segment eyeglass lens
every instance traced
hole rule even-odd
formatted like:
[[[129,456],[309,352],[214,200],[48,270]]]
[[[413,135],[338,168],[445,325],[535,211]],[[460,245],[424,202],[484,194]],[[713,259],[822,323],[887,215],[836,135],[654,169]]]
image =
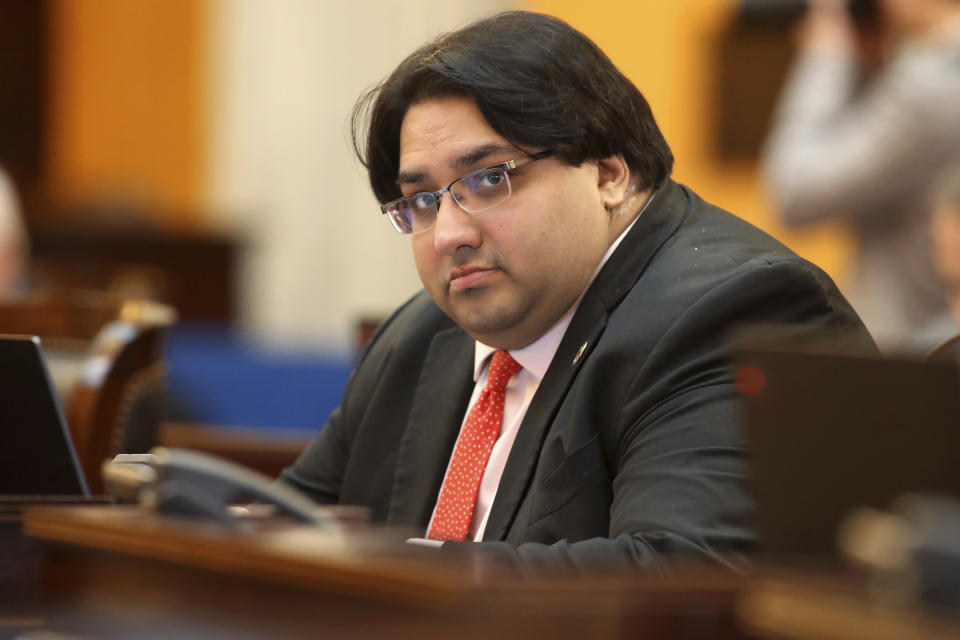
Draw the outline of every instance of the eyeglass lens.
[[[454,182],[449,188],[449,193],[461,208],[468,212],[478,212],[492,207],[506,200],[511,194],[510,182],[506,171],[498,166],[471,173]],[[415,233],[429,229],[435,224],[439,203],[436,194],[428,192],[421,192],[396,201],[386,209],[396,229],[402,233]]]

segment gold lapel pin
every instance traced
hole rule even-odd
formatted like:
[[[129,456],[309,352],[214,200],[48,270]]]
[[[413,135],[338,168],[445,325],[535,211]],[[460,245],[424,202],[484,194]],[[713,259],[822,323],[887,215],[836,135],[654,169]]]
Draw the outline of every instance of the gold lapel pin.
[[[571,366],[576,366],[579,361],[583,355],[588,345],[589,341],[585,341],[581,346],[572,361]]]

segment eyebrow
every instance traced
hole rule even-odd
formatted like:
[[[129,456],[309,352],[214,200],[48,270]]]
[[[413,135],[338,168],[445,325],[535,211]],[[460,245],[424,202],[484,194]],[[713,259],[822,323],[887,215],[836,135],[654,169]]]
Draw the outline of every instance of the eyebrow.
[[[451,166],[458,171],[465,171],[491,155],[516,150],[513,145],[501,143],[489,143],[477,147],[468,151],[455,159]],[[397,186],[408,184],[422,183],[428,180],[427,172],[417,171],[400,171],[396,181]]]

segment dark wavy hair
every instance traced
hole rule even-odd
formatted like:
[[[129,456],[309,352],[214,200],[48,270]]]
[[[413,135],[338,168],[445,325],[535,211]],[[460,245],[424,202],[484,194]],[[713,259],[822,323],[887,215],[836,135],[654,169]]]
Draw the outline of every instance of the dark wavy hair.
[[[570,165],[622,153],[641,189],[660,184],[672,172],[673,156],[644,97],[590,39],[557,18],[535,13],[515,11],[498,14],[442,36],[409,55],[386,80],[357,100],[351,119],[353,145],[359,159],[367,169],[373,191],[381,203],[401,196],[397,183],[401,123],[410,105],[427,99],[444,96],[464,96],[473,99],[490,126],[512,144],[523,147],[555,150],[556,155]]]

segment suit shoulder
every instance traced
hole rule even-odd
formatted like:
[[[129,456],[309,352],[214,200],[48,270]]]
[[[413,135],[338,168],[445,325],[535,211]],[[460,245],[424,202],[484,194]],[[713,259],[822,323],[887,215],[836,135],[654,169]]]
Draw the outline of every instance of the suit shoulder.
[[[731,272],[741,272],[745,268],[780,265],[809,273],[829,289],[835,287],[830,278],[817,266],[799,255],[763,230],[730,212],[703,200],[688,188],[684,186],[689,202],[686,214],[673,235],[663,248],[659,257],[662,264],[672,269],[686,267],[708,279],[726,279]]]
[[[680,316],[689,308],[703,308],[699,303],[723,298],[721,306],[731,307],[737,300],[760,308],[793,307],[794,303],[783,298],[790,295],[801,295],[810,301],[817,300],[822,308],[838,310],[845,316],[855,317],[839,290],[827,274],[757,227],[727,211],[706,202],[686,187],[681,187],[685,201],[683,206],[674,205],[674,214],[680,218],[669,238],[664,241],[627,299],[629,309],[633,303],[647,306],[655,299],[665,322],[672,315]],[[750,320],[751,309],[740,309],[747,317],[730,320]]]
[[[385,350],[391,351],[399,341],[414,344],[426,344],[435,333],[457,326],[433,301],[425,290],[421,290],[410,298],[387,317],[375,330],[365,349],[361,362],[371,354]]]

